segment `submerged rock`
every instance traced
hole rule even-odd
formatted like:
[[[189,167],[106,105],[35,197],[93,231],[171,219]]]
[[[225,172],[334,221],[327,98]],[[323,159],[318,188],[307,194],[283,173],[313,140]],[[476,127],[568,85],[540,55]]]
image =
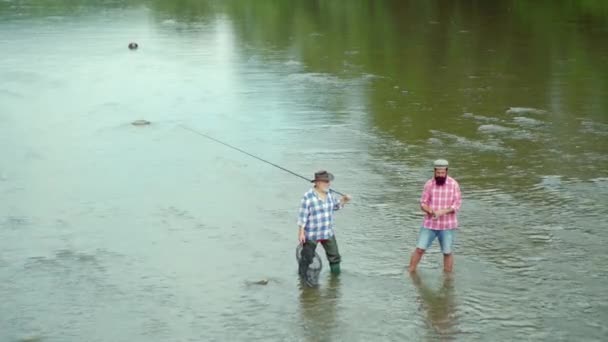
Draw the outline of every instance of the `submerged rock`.
[[[130,42],[132,43],[129,43],[128,47],[130,50],[134,50],[138,48],[138,44],[134,42]]]
[[[141,126],[150,125],[151,123],[149,121],[145,120],[136,120],[132,122],[132,125],[137,126]]]
[[[250,285],[266,285],[270,282],[269,281],[268,279],[260,279],[262,280],[252,281],[248,281],[247,284]]]

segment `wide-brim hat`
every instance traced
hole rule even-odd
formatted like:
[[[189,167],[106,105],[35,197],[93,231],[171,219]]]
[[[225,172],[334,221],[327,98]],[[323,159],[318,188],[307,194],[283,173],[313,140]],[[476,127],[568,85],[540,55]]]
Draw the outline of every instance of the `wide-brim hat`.
[[[314,179],[310,182],[324,181],[329,182],[334,180],[334,175],[324,170],[320,171],[319,171],[314,174]]]

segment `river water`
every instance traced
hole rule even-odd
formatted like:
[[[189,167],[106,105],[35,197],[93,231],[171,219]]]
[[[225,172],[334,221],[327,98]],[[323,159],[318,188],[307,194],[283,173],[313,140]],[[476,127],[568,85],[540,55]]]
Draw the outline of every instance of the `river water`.
[[[604,1],[556,2],[516,1],[250,1],[140,0],[84,1],[2,0],[0,10],[0,341],[511,341],[599,341],[608,339],[608,223],[608,7]],[[337,234],[343,261],[340,278],[331,278],[325,264],[319,289],[301,289],[297,276],[295,218],[299,201],[309,184],[284,172],[197,135],[185,128],[208,134],[307,176],[322,168],[336,174],[335,189],[354,195],[353,203],[337,215]],[[451,175],[461,183],[463,200],[453,276],[444,276],[437,244],[423,259],[417,277],[404,272],[422,219],[417,205],[423,184],[432,174],[433,159],[449,159]],[[149,127],[129,124],[138,119],[150,120]],[[137,51],[126,49],[131,40],[140,43]],[[267,286],[253,283],[266,278]]]

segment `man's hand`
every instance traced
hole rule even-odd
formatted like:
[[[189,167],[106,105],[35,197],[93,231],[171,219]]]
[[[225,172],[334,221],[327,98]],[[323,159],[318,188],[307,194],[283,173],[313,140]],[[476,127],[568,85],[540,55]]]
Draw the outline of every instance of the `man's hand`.
[[[345,195],[341,197],[340,202],[343,204],[345,204],[349,202],[352,198],[350,195]]]
[[[453,210],[451,208],[447,208],[445,209],[441,209],[435,212],[435,218],[439,218],[439,217],[449,213]]]
[[[298,234],[298,239],[300,244],[304,244],[306,240],[305,235],[304,229],[300,228]]]
[[[427,205],[422,205],[421,208],[424,213],[431,217],[434,217],[435,215],[435,213],[431,207]]]

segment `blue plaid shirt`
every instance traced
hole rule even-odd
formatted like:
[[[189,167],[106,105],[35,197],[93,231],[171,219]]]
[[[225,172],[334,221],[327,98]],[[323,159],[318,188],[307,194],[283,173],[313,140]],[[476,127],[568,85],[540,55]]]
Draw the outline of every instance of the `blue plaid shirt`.
[[[329,239],[334,235],[334,225],[333,212],[340,209],[342,206],[340,202],[332,196],[331,190],[327,195],[325,201],[321,200],[313,188],[305,193],[302,199],[297,222],[299,227],[304,227],[305,235],[307,241],[315,241]]]

